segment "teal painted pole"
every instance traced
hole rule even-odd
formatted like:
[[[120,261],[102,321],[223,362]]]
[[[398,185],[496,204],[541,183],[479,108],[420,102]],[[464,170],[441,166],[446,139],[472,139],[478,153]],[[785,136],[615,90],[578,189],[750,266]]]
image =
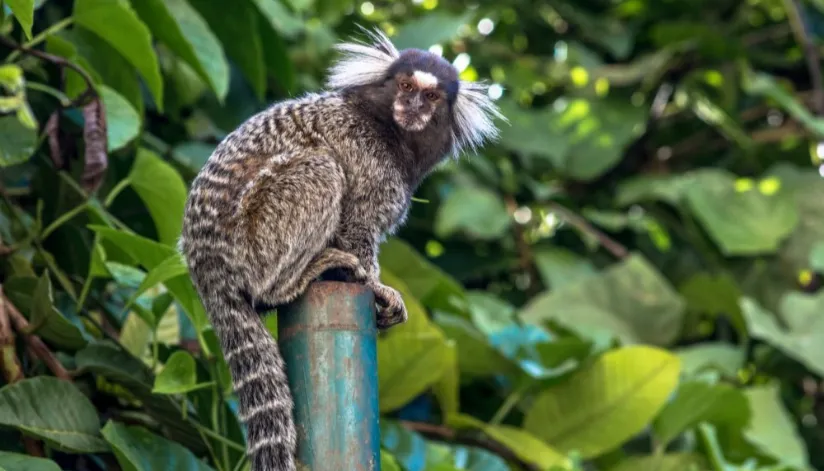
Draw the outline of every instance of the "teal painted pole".
[[[294,302],[282,308],[278,314],[278,341],[286,363],[290,386],[295,402],[295,417],[298,433],[298,459],[309,471],[380,471],[380,443],[375,312],[373,292],[360,284],[325,281],[312,283],[306,293]]]

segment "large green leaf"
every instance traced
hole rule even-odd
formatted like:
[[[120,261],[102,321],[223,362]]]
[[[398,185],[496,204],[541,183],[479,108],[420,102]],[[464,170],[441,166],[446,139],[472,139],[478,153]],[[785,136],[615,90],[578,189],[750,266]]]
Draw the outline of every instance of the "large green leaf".
[[[48,272],[44,271],[39,278],[34,276],[12,276],[5,280],[3,288],[5,293],[9,298],[29,319],[31,328],[36,329],[32,332],[53,344],[67,350],[72,351],[82,348],[87,344],[87,340],[79,328],[54,307],[53,289]]]
[[[745,431],[745,437],[763,451],[780,462],[801,469],[809,469],[808,454],[805,444],[798,431],[794,419],[785,408],[781,399],[779,387],[774,384],[765,386],[753,387],[745,390],[745,394],[749,400],[752,417],[749,427]]]
[[[0,389],[0,424],[15,428],[44,440],[57,449],[78,453],[94,453],[108,451],[108,446],[100,435],[100,425],[96,409],[88,399],[70,382],[47,376],[40,376],[18,382]]]
[[[262,14],[275,30],[285,37],[289,38],[293,37],[303,30],[304,25],[300,18],[295,15],[284,5],[278,0],[252,0]]]
[[[502,100],[501,109],[512,125],[501,127],[501,143],[512,150],[529,155],[535,155],[546,158],[564,175],[577,180],[591,180],[598,177],[614,166],[624,154],[625,148],[645,129],[646,108],[631,104],[629,100],[615,98],[593,99],[577,98],[561,98],[557,106],[537,111],[527,111],[508,100]]]
[[[128,254],[136,262],[150,270],[155,268],[177,252],[174,247],[156,242],[137,235],[101,226],[90,226],[91,229],[114,244]],[[205,311],[190,277],[179,276],[165,281],[165,285],[175,297],[189,317],[197,332],[201,332],[208,326],[208,322]]]
[[[775,193],[762,191],[754,183],[750,189],[743,191],[736,190],[734,175],[722,170],[705,171],[686,191],[686,200],[692,210],[725,255],[731,256],[754,255],[773,252],[777,250],[782,241],[788,237],[798,222],[798,212],[792,192],[781,187]],[[780,185],[780,180],[773,183]]]
[[[471,416],[465,415],[456,415],[449,418],[448,424],[457,428],[467,428],[480,430],[494,440],[510,449],[521,459],[543,469],[549,469],[553,466],[569,466],[570,460],[535,436],[524,430],[508,425],[489,425]]]
[[[54,462],[47,459],[34,457],[22,454],[0,451],[0,471],[61,471],[61,468]]]
[[[718,342],[712,342],[693,345],[675,350],[675,353],[680,357],[684,374],[688,376],[697,374],[708,368],[715,369],[730,377],[735,377],[744,364],[746,357],[746,353],[744,348]]]
[[[417,299],[426,306],[435,309],[452,312],[465,310],[465,294],[463,288],[455,279],[425,258],[406,242],[401,239],[392,237],[380,246],[379,262],[382,268],[398,275],[402,274],[405,288],[409,290],[410,295]]]
[[[561,248],[546,248],[534,251],[535,260],[535,264],[545,285],[554,289],[558,288],[565,284],[569,283],[596,273],[596,269],[590,261],[583,257],[575,254],[574,252]]]
[[[495,193],[485,188],[477,186],[460,186],[450,192],[438,210],[435,222],[435,232],[440,237],[447,237],[457,232],[462,232],[471,237],[482,239],[495,239],[501,237],[511,225],[511,219],[503,200]]]
[[[35,327],[37,335],[66,349],[75,350],[82,348],[88,343],[80,330],[60,313],[54,306],[53,290],[48,272],[44,272],[38,280],[37,284],[32,294],[31,317],[31,325]]]
[[[194,358],[186,351],[180,350],[173,353],[166,362],[163,369],[156,378],[152,392],[156,394],[182,394],[211,385],[208,383],[197,384],[197,378],[196,367]]]
[[[137,426],[127,426],[110,420],[103,428],[102,433],[105,438],[111,445],[118,462],[125,471],[212,471],[213,469],[195,456],[192,452],[181,445],[154,434],[143,427]]]
[[[181,254],[177,253],[169,257],[149,271],[124,306],[126,308],[132,305],[136,299],[148,290],[171,279],[188,275],[188,268],[185,263]],[[152,323],[152,327],[156,327],[156,323]]]
[[[460,317],[449,315],[439,315],[435,317],[436,324],[442,329],[447,337],[456,343],[459,369],[461,373],[472,376],[488,376],[513,373],[518,371],[519,366],[490,344],[488,340],[468,321]]]
[[[524,321],[537,323],[552,319],[585,334],[589,328],[613,334],[628,343],[649,343],[657,345],[667,345],[675,339],[679,330],[685,305],[683,301],[667,282],[648,261],[638,254],[634,254],[599,273],[567,283],[558,288],[535,297],[525,306],[521,314]]]
[[[235,2],[232,6],[232,14],[227,16],[225,5],[209,0],[188,0],[191,4],[201,14],[217,37],[220,39],[227,56],[239,67],[252,87],[258,99],[263,100],[266,89],[266,71],[264,59],[264,46],[262,41],[254,5],[248,0]]]
[[[145,81],[155,101],[157,108],[162,111],[163,107],[163,84],[157,59],[152,43],[152,39],[149,29],[143,24],[127,2],[119,0],[75,0],[73,16],[75,24],[92,32],[105,40],[135,67]]]
[[[128,100],[142,118],[144,107],[143,95],[139,76],[136,72],[134,66],[109,43],[94,33],[80,28],[76,28],[69,30],[64,30],[47,38],[47,51],[65,57],[83,67],[90,75],[97,86],[104,84],[109,87]],[[86,88],[86,81],[74,71],[66,69],[66,92],[69,97],[74,98],[78,97]]]
[[[665,406],[656,419],[654,425],[655,432],[663,447],[684,431],[702,422],[712,423],[717,426],[726,426],[738,431],[747,425],[750,417],[750,412],[746,398],[741,391],[726,384],[719,384],[713,385],[702,382],[692,381],[681,385],[675,398]]]
[[[576,450],[584,457],[595,457],[613,449],[628,440],[647,426],[662,408],[676,387],[680,370],[680,363],[677,357],[663,350],[645,346],[631,346],[606,353],[589,366],[575,374],[567,381],[547,389],[536,398],[525,418],[524,428],[562,453]]]
[[[622,461],[615,467],[608,468],[608,471],[704,471],[706,469],[706,461],[702,456],[695,453],[672,453],[662,455],[630,457]]]
[[[741,304],[751,335],[772,345],[818,374],[824,374],[824,342],[819,341],[824,335],[824,318],[821,314],[824,309],[824,292],[809,294],[798,292],[788,292],[781,299],[779,309],[780,319],[784,325],[783,327],[777,317],[750,298],[742,298]]]
[[[220,100],[227,96],[229,81],[229,69],[222,46],[206,21],[186,0],[132,0],[131,4],[149,28],[154,36],[165,44],[176,54],[187,63],[207,82]],[[225,23],[234,17],[234,10],[232,15],[224,18]],[[234,37],[232,42],[241,40]]]
[[[37,140],[37,131],[22,124],[16,116],[12,115],[0,116],[0,168],[15,165],[24,162],[30,158],[34,153]]]
[[[377,345],[379,362],[378,369],[380,409],[386,411],[397,409],[428,389],[441,379],[443,375],[452,372],[447,370],[450,353],[446,340],[442,332],[429,321],[423,308],[411,294],[402,281],[386,270],[383,275],[387,280],[387,284],[400,291],[407,309],[409,317],[406,323],[396,326],[378,339]]]
[[[99,92],[101,96],[106,114],[107,130],[108,150],[113,151],[122,148],[138,136],[141,128],[141,117],[138,113],[126,99],[111,88],[105,85],[99,85]]]
[[[31,31],[33,23],[33,16],[35,7],[34,4],[34,0],[5,0],[5,4],[9,7],[20,25],[27,39],[32,39]]]
[[[155,153],[140,147],[128,178],[132,187],[138,194],[148,209],[155,224],[159,241],[170,246],[175,246],[180,235],[187,192],[185,183],[179,173],[174,168]]]
[[[456,37],[461,26],[467,23],[472,18],[472,13],[465,13],[461,15],[452,15],[445,13],[434,12],[414,20],[404,23],[396,35],[392,37],[392,41],[398,49],[416,48],[427,50],[430,46],[448,41]]]

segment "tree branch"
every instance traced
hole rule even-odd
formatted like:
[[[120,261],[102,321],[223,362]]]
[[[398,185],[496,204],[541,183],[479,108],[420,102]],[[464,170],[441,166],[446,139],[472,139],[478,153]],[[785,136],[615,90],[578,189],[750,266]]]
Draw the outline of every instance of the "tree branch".
[[[0,285],[0,360],[4,377],[8,384],[13,384],[22,380],[25,378],[22,366],[16,351],[14,332],[11,327],[6,306],[2,285]],[[28,455],[41,457],[45,456],[42,445],[38,440],[32,437],[24,435],[22,438],[24,447]]]
[[[94,82],[90,75],[81,67],[62,57],[54,55],[35,49],[30,49],[15,42],[6,37],[0,35],[0,43],[10,48],[31,56],[36,57],[51,63],[61,68],[67,68],[71,69],[80,75],[86,83],[86,88],[82,94],[76,98],[70,103],[70,107],[80,106],[85,105],[90,98],[97,97],[97,93],[94,87]]]
[[[499,456],[507,461],[516,463],[522,468],[528,471],[541,471],[541,468],[535,464],[525,461],[516,455],[514,451],[499,442],[486,437],[477,437],[459,433],[459,431],[443,425],[422,422],[400,421],[400,425],[409,430],[443,441],[477,447],[485,449]]]
[[[38,336],[31,334],[27,334],[30,325],[23,315],[16,308],[4,294],[0,293],[0,300],[5,305],[5,309],[15,328],[22,335],[28,346],[37,358],[44,362],[49,369],[57,378],[69,381],[73,380],[70,374],[54,355],[46,344]]]
[[[614,256],[619,259],[627,257],[629,252],[628,249],[593,226],[587,220],[571,211],[560,204],[555,202],[549,202],[549,205],[552,210],[560,214],[563,219],[572,226],[583,232],[594,236],[602,247],[609,251]]]
[[[801,10],[797,0],[784,0],[790,25],[796,40],[803,49],[810,75],[813,92],[813,109],[818,116],[824,116],[824,82],[821,71],[821,62],[817,48],[808,33]]]

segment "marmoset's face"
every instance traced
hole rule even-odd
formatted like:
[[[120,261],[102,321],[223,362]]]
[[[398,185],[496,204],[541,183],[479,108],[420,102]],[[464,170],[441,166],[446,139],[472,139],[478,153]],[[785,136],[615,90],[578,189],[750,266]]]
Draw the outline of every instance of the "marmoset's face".
[[[396,75],[395,80],[397,87],[393,108],[393,116],[396,123],[407,131],[418,132],[426,128],[439,108],[445,108],[446,102],[445,91],[439,88],[437,78],[430,73],[416,70],[411,72],[401,72]]]
[[[431,124],[445,124],[449,117],[450,105],[454,100],[458,85],[457,71],[441,57],[425,51],[415,50],[406,50],[401,55],[391,69],[394,80],[395,92],[392,110],[394,120],[402,129],[412,132],[419,132],[425,129]]]

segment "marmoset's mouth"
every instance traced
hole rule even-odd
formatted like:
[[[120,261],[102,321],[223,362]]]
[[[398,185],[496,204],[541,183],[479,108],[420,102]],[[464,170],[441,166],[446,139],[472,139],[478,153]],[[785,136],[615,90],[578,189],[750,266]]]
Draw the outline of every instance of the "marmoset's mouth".
[[[393,115],[396,122],[404,129],[408,131],[417,132],[422,131],[426,126],[427,120],[423,119],[418,115],[396,110]]]

